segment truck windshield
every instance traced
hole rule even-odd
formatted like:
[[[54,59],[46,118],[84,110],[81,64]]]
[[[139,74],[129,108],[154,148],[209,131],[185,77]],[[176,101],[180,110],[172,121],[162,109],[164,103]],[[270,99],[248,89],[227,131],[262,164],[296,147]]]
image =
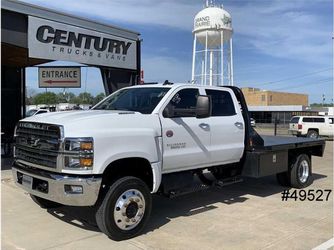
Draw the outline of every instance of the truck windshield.
[[[98,110],[117,110],[132,111],[139,112],[143,114],[150,114],[154,109],[160,101],[171,88],[150,88],[144,87],[146,88],[134,88],[124,89],[117,92],[111,95],[106,99],[91,109]]]

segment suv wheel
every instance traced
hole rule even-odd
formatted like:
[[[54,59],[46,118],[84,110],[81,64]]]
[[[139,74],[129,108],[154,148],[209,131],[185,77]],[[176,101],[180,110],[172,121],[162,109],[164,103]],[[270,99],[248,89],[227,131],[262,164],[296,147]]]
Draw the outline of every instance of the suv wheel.
[[[309,138],[313,138],[314,139],[318,138],[319,135],[317,131],[315,130],[309,130],[307,134],[308,139]]]

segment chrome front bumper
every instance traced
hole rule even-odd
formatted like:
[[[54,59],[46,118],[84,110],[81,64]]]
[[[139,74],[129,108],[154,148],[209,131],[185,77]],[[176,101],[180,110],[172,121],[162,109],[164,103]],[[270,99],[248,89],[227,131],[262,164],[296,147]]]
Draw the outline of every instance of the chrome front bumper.
[[[12,170],[14,180],[17,185],[25,190],[29,193],[36,196],[59,203],[64,205],[75,206],[90,206],[94,205],[97,200],[102,180],[102,177],[90,176],[70,176],[66,174],[53,173],[46,171],[38,169],[30,169],[26,168],[20,164],[14,163]],[[65,186],[73,186],[82,187],[82,193],[72,193],[65,190]],[[28,176],[32,181],[31,185],[24,185],[20,176],[22,177],[22,175]],[[40,191],[36,184],[41,183],[47,186],[47,191]]]

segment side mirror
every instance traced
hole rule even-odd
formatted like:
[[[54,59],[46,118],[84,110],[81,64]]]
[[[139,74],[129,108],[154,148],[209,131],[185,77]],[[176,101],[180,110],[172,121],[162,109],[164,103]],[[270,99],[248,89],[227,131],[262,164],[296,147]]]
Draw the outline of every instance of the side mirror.
[[[211,100],[210,96],[204,95],[200,95],[197,97],[196,112],[196,118],[206,118],[211,116],[211,108],[212,110],[211,104]]]
[[[162,113],[164,118],[170,118],[174,117],[174,107],[172,105],[168,104],[163,111],[163,113]]]

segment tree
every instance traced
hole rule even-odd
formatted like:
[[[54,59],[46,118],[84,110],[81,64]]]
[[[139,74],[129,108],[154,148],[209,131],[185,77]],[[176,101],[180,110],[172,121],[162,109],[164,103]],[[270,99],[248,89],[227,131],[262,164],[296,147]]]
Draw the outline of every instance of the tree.
[[[47,105],[59,103],[57,101],[57,95],[55,93],[49,92],[45,92],[47,93],[40,93],[34,96],[33,99],[32,103],[36,105],[41,104],[45,104]]]
[[[94,98],[91,94],[87,92],[82,92],[84,93],[80,93],[76,99],[77,99],[76,102],[78,104],[93,104],[94,100]]]
[[[74,101],[76,97],[77,96],[73,93],[69,92],[70,93],[59,93],[57,96],[58,103],[74,103]]]
[[[94,106],[96,104],[105,98],[105,94],[103,93],[99,93],[99,94],[95,96],[94,100],[94,104],[93,102]]]

